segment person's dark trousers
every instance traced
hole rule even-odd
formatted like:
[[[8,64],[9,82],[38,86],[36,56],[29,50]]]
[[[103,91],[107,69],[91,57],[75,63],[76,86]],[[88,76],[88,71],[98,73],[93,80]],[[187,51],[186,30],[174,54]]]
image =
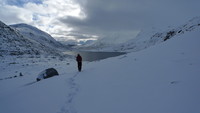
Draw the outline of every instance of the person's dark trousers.
[[[78,70],[81,71],[82,67],[82,62],[78,62]]]

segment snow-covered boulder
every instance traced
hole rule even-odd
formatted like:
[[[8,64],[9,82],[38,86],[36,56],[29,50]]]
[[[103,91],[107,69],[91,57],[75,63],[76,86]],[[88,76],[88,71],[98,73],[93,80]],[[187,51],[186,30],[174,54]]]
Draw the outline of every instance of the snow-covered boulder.
[[[59,75],[56,69],[52,68],[49,68],[45,70],[41,72],[40,72],[36,80],[39,81],[43,79],[49,78],[54,76],[58,76]]]

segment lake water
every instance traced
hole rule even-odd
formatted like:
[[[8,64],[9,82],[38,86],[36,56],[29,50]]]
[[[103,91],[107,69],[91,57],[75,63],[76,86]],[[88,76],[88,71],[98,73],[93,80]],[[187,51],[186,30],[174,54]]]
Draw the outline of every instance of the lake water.
[[[83,61],[90,61],[88,62],[96,61],[112,57],[114,57],[125,54],[127,53],[123,52],[92,52],[78,51],[68,51],[63,53],[74,56],[78,56],[76,55],[79,54],[82,56]]]

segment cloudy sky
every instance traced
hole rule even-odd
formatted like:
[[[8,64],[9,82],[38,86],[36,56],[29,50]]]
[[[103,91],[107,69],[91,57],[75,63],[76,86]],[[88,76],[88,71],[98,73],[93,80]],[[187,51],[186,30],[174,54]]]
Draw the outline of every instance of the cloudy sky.
[[[196,16],[200,16],[200,10],[199,3],[200,5],[200,0],[0,0],[0,20],[9,25],[19,23],[26,23],[37,27],[49,33],[54,37],[59,40],[82,40],[104,38],[118,38],[123,40],[127,40],[134,37],[140,30],[152,27],[160,28],[170,26],[183,24],[185,22]]]

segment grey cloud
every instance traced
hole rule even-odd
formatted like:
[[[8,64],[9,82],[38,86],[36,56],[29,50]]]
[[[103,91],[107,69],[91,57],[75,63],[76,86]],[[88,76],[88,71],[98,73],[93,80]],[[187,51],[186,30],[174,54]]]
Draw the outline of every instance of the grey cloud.
[[[91,35],[87,35],[82,33],[78,33],[77,31],[77,33],[73,32],[67,35],[69,36],[78,37],[80,39],[85,39],[92,38],[92,36]]]
[[[14,7],[6,5],[4,2],[8,0],[0,0],[0,7],[5,10],[0,10],[1,15],[0,19],[8,24],[12,24],[20,22],[31,23],[35,23],[36,26],[43,25],[48,27],[44,29],[50,29],[48,32],[56,36],[69,36],[75,37],[79,39],[83,39],[90,38],[95,35],[102,37],[121,37],[125,38],[129,37],[134,37],[137,32],[142,29],[149,27],[157,27],[155,28],[165,27],[173,25],[181,24],[194,17],[199,15],[200,6],[199,8],[200,0],[71,0],[73,1],[72,5],[77,2],[80,6],[82,11],[81,14],[86,15],[86,18],[81,18],[69,16],[71,12],[68,10],[69,8],[64,6],[67,4],[67,1],[65,5],[59,4],[55,4],[60,6],[62,10],[55,8],[54,5],[46,5],[49,9],[53,9],[52,8],[61,14],[66,14],[66,16],[59,16],[50,10],[49,12],[42,12],[50,14],[50,16],[42,16],[39,18],[34,14],[36,10],[25,9],[28,7]],[[36,3],[35,5],[39,5],[37,3],[43,3],[42,0],[37,0],[33,3]],[[35,6],[36,9],[40,9],[42,11],[44,8],[40,6],[37,7]],[[60,26],[53,28],[54,27],[49,28],[49,25],[54,26]],[[52,0],[47,3],[56,3]],[[69,31],[69,27],[74,29]],[[24,1],[31,2],[26,0],[19,0]],[[12,3],[13,0],[9,1]],[[45,21],[49,19],[50,21]],[[66,13],[69,11],[69,14]],[[35,0],[31,0],[32,2]]]
[[[151,26],[157,26],[159,27],[164,26],[168,26],[176,24],[181,24],[193,17],[198,15],[199,8],[198,4],[200,3],[198,0],[88,0],[79,4],[82,6],[83,11],[88,16],[84,19],[81,19],[73,17],[67,17],[59,19],[60,21],[75,29],[75,31],[91,34],[106,35],[111,36],[110,34],[114,33],[123,34],[123,32],[129,32],[145,28]],[[76,1],[79,2],[79,0]]]
[[[139,21],[137,21],[139,15],[141,14],[135,13],[138,11],[132,10],[130,7],[128,11],[126,6],[120,6],[121,3],[118,3],[118,1],[107,1],[103,0],[101,1],[97,0],[95,1],[92,0],[87,2],[89,3],[85,5],[83,9],[87,16],[87,18],[83,20],[78,18],[70,17],[59,19],[63,22],[69,25],[77,28],[86,29],[94,29],[102,31],[122,30],[125,29],[125,30],[134,28],[138,27],[137,24],[139,24]]]

